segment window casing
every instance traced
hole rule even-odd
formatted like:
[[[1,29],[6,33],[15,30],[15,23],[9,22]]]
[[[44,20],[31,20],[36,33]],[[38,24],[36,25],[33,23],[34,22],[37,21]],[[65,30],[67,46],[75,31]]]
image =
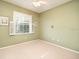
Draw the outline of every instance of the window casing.
[[[32,17],[33,16],[29,15],[15,11],[14,10],[13,16],[13,20],[10,24],[10,28],[11,26],[10,30],[10,34],[14,35],[21,34],[27,34],[32,33]]]

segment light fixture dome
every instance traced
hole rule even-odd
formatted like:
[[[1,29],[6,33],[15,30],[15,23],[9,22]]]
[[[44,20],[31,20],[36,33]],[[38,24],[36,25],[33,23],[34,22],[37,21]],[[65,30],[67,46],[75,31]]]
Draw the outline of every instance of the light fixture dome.
[[[40,1],[33,1],[32,3],[35,7],[39,7],[46,4],[46,2],[44,1],[38,0]]]

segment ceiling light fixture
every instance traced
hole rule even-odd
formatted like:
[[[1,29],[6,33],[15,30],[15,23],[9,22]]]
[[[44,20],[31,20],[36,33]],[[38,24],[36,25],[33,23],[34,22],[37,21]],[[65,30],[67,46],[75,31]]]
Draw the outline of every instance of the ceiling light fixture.
[[[33,1],[32,3],[35,7],[39,7],[46,4],[46,2],[42,1]]]

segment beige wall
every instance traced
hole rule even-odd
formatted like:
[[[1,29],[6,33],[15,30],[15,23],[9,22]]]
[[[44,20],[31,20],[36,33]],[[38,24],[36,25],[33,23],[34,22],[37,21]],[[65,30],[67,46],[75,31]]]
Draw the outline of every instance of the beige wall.
[[[11,45],[17,43],[24,42],[29,40],[38,39],[39,37],[39,29],[38,31],[39,28],[39,14],[36,13],[25,9],[19,7],[5,2],[1,1],[0,2],[0,16],[5,16],[9,17],[9,21],[12,20],[13,14],[13,12],[14,10],[28,14],[31,14],[33,17],[33,22],[38,22],[37,26],[38,24],[38,27],[35,28],[35,33],[32,34],[22,35],[10,36],[9,33],[9,26],[0,26],[0,47]]]
[[[49,41],[63,46],[66,47],[79,51],[79,0],[73,0],[73,1],[63,5],[59,6],[55,8],[42,13],[40,15],[41,19],[40,17],[41,23],[41,30],[42,36],[41,34],[41,39],[48,40]],[[53,24],[53,28],[51,28],[52,26]]]

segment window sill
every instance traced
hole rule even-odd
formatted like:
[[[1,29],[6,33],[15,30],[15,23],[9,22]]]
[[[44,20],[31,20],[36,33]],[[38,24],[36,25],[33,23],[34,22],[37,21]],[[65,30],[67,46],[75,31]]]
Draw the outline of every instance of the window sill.
[[[13,36],[16,35],[23,35],[30,34],[34,34],[34,32],[30,32],[32,33],[11,33],[9,34]]]

